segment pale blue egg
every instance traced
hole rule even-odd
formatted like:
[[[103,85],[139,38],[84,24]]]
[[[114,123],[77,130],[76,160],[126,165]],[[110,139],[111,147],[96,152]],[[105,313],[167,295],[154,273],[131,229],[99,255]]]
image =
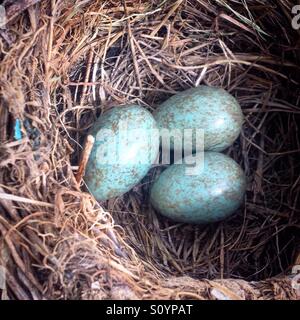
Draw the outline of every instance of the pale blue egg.
[[[167,135],[173,132],[175,143],[173,143],[173,138],[171,138],[171,147],[175,149],[182,149],[181,145],[185,130],[190,129],[193,133],[189,135],[187,131],[184,140],[185,145],[192,144],[195,151],[196,141],[196,129],[202,130],[204,137],[204,150],[213,151],[221,151],[232,145],[239,135],[243,124],[243,113],[237,100],[230,94],[221,88],[205,86],[201,86],[186,90],[171,97],[159,106],[154,115],[160,130],[167,129]],[[198,141],[202,137],[199,135]]]
[[[213,152],[204,153],[203,161],[198,160],[197,165],[192,168],[184,162],[181,164],[173,164],[164,171],[153,184],[150,194],[150,200],[154,208],[163,215],[175,221],[190,223],[210,223],[224,219],[234,213],[243,202],[246,185],[246,179],[243,171],[237,163],[232,159],[224,154]],[[193,163],[194,158],[188,157],[184,161],[188,160]]]
[[[89,190],[93,194],[97,200],[102,201],[119,196],[127,192],[135,186],[147,173],[156,159],[159,149],[159,134],[155,120],[149,111],[137,105],[129,105],[122,107],[116,107],[110,110],[98,119],[92,128],[89,133],[95,137],[95,142],[88,162],[84,179]]]

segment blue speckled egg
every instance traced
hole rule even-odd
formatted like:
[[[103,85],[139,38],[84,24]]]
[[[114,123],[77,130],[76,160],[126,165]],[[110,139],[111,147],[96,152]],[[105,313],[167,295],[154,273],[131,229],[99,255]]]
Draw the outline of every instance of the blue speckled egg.
[[[203,224],[218,221],[227,217],[236,211],[243,201],[246,185],[246,179],[243,171],[237,163],[229,157],[223,154],[215,152],[205,152],[201,162],[194,166],[192,173],[188,171],[189,166],[187,160],[192,160],[188,156],[182,164],[173,164],[164,171],[153,184],[150,193],[150,200],[154,208],[163,215],[178,222],[195,223]]]
[[[239,104],[233,96],[221,88],[205,86],[201,86],[186,90],[171,97],[159,106],[154,116],[161,131],[162,129],[173,130],[175,138],[181,140],[184,135],[183,129],[193,129],[192,133],[189,137],[185,136],[184,143],[193,143],[193,149],[195,150],[196,136],[195,129],[203,130],[204,136],[204,150],[211,151],[222,151],[231,145],[236,140],[240,133],[243,121],[243,114]],[[171,137],[171,147],[175,149],[181,149],[180,144],[174,143]]]
[[[95,137],[95,142],[87,166],[84,180],[89,190],[95,197],[98,201],[102,201],[119,196],[127,192],[135,186],[147,173],[153,163],[156,159],[159,149],[159,134],[156,123],[150,112],[143,108],[137,105],[129,105],[122,107],[116,107],[110,110],[98,119],[92,128],[89,133]]]

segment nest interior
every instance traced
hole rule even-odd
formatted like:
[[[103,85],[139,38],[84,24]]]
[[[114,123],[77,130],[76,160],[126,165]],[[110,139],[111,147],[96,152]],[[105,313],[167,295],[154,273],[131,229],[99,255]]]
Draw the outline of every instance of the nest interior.
[[[221,296],[232,298],[296,298],[287,275],[299,255],[299,233],[300,151],[299,128],[300,119],[299,58],[300,51],[299,34],[291,25],[293,1],[274,0],[270,1],[196,0],[162,1],[36,1],[4,2],[7,7],[7,26],[0,31],[0,124],[0,241],[0,263],[6,270],[7,288],[2,293],[6,297],[19,299],[46,298],[71,298],[75,299],[108,298],[217,298]],[[149,187],[160,169],[154,167],[141,183],[122,197],[99,204],[75,179],[86,132],[100,115],[111,107],[135,102],[152,111],[162,102],[175,93],[201,84],[223,87],[238,99],[245,115],[245,121],[240,138],[225,152],[240,164],[247,175],[248,183],[244,204],[234,216],[222,222],[205,226],[177,224],[160,216],[149,205]],[[15,137],[18,122],[22,133],[22,138]]]

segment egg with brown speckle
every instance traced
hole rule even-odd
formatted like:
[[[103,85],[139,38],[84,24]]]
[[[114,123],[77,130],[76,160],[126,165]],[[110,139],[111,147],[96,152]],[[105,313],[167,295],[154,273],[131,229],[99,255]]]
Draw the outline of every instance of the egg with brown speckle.
[[[171,147],[174,149],[182,149],[182,144],[186,145],[191,144],[195,151],[196,141],[196,129],[202,130],[204,137],[204,150],[211,151],[221,151],[232,145],[239,135],[242,127],[244,117],[240,106],[237,100],[225,90],[221,88],[206,86],[203,85],[198,87],[189,89],[181,92],[171,97],[159,106],[154,115],[163,138],[164,136],[164,129],[171,138]],[[185,135],[187,129],[192,130],[192,135]]]
[[[221,153],[213,152],[205,152],[201,161],[196,162],[192,165],[194,160],[191,156],[184,159],[183,163],[170,165],[166,170],[162,172],[152,186],[150,193],[150,200],[154,208],[163,215],[175,221],[181,222],[203,224],[209,223],[225,219],[236,211],[243,202],[246,185],[246,178],[244,173],[240,166],[231,158]]]
[[[98,201],[102,201],[123,195],[135,186],[147,173],[156,159],[159,149],[159,132],[155,121],[151,113],[147,110],[137,105],[128,105],[113,108],[100,117],[93,126],[89,133],[94,136],[95,142],[89,159],[87,165],[84,180],[89,190],[95,197]]]

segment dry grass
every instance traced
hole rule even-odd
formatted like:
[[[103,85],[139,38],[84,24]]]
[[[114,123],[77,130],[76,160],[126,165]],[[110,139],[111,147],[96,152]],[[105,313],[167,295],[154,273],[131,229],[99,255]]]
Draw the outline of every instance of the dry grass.
[[[8,296],[16,299],[47,298],[194,298],[198,299],[226,297],[248,299],[292,299],[297,297],[287,276],[299,252],[299,205],[300,143],[298,135],[300,119],[299,82],[299,34],[291,28],[291,9],[293,1],[232,0],[128,1],[53,1],[33,1],[36,5],[28,7],[29,1],[11,11],[8,27],[0,32],[0,104],[0,137],[2,141],[0,161],[0,264],[7,266]],[[201,84],[222,86],[238,98],[246,118],[241,138],[226,152],[244,167],[249,182],[244,206],[235,216],[221,223],[208,226],[195,226],[175,224],[157,215],[148,205],[148,188],[159,168],[153,169],[140,185],[124,197],[99,204],[76,181],[76,172],[86,131],[103,112],[112,106],[133,102],[140,104],[151,110],[174,93]],[[15,119],[21,119],[23,140],[13,141]]]

